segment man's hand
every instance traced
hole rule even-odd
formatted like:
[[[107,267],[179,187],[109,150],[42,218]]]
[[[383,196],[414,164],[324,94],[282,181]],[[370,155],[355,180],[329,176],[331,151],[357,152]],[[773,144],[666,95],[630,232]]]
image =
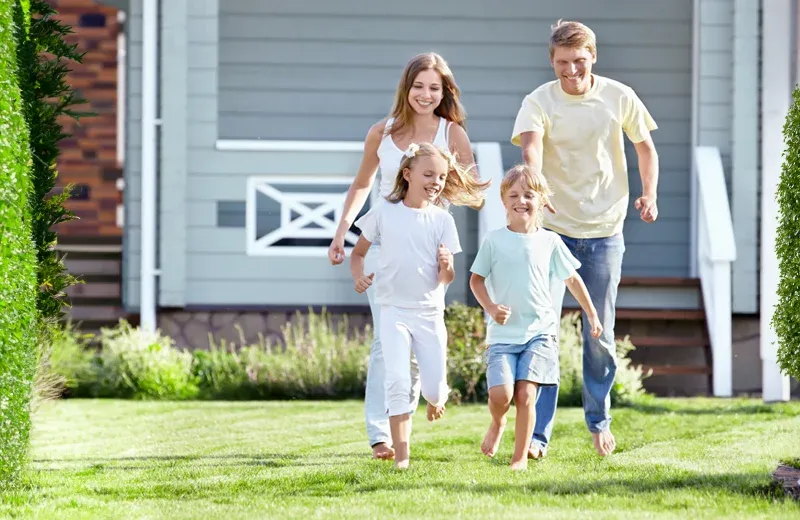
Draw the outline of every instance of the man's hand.
[[[658,216],[658,210],[655,196],[643,196],[635,200],[634,207],[640,211],[640,216],[643,221],[648,223],[652,223],[656,221]]]

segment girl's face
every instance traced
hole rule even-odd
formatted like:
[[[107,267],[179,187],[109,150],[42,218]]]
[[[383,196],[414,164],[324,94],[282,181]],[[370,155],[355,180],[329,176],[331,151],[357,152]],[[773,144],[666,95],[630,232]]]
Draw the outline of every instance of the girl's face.
[[[508,190],[503,198],[503,203],[506,210],[509,223],[519,223],[526,224],[534,221],[542,205],[542,201],[540,195],[528,186],[524,178],[519,178]]]
[[[410,169],[405,169],[403,175],[408,184],[408,192],[407,197],[411,197],[415,201],[422,201],[435,202],[441,194],[447,178],[448,166],[447,161],[442,157],[438,155],[434,156],[419,156],[413,163]]]
[[[443,95],[443,86],[442,78],[436,70],[432,69],[427,69],[418,73],[408,93],[408,103],[416,113],[421,115],[432,114],[442,101]]]

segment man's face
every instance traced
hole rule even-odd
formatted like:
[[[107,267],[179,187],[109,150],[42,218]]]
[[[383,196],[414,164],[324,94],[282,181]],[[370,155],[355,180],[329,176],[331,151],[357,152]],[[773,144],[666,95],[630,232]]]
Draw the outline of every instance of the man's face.
[[[560,81],[563,90],[569,94],[574,95],[578,95],[586,93],[591,86],[591,76],[592,66],[596,61],[596,57],[585,47],[576,48],[560,47],[555,47],[551,62],[555,72],[556,76]]]

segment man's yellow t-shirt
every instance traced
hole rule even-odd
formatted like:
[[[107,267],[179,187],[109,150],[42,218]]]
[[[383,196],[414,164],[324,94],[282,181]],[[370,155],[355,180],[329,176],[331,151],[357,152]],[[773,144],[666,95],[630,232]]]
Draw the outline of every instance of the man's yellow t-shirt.
[[[554,192],[551,202],[556,210],[556,214],[544,209],[544,226],[566,236],[574,238],[598,238],[609,237],[622,231],[629,201],[628,173],[624,150],[623,131],[634,144],[643,141],[658,127],[642,102],[631,88],[619,82],[593,74],[593,85],[587,93],[582,95],[569,95],[562,89],[558,80],[544,84],[526,96],[516,118],[511,143],[520,146],[520,133],[534,130],[543,134],[542,172]]]

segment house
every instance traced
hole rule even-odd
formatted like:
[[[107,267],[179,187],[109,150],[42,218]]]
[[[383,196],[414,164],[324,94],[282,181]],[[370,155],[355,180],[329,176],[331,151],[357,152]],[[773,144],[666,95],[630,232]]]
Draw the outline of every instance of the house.
[[[469,0],[429,2],[306,2],[243,0],[106,0],[127,16],[125,210],[123,308],[148,327],[159,326],[185,346],[207,345],[207,333],[230,335],[238,322],[247,336],[276,332],[290,313],[312,307],[365,315],[366,299],[354,292],[347,266],[331,267],[325,254],[346,189],[358,166],[366,130],[389,111],[399,74],[410,56],[432,49],[446,57],[462,90],[480,175],[497,179],[521,157],[508,140],[522,97],[553,76],[547,53],[548,28],[559,18],[582,20],[597,32],[599,57],[595,71],[627,83],[637,91],[660,126],[653,136],[660,156],[659,221],[646,226],[631,207],[625,228],[626,250],[618,302],[617,330],[632,337],[638,359],[655,370],[647,385],[665,394],[708,393],[723,396],[765,389],[767,399],[788,399],[789,379],[777,377],[767,315],[776,285],[771,194],[779,171],[780,118],[788,108],[794,71],[796,0],[619,0],[607,5],[587,0],[542,2]],[[484,231],[504,223],[494,198],[483,211],[454,210],[465,248],[456,265],[460,275],[448,293],[448,300],[472,302],[466,273]],[[640,191],[635,154],[628,146],[631,193]]]

